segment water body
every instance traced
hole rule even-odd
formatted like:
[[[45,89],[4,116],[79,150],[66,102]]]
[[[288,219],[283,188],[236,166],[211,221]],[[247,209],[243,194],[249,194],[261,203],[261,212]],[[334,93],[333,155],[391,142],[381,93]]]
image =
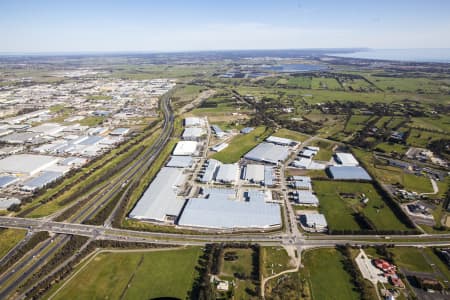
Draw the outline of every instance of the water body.
[[[279,72],[287,72],[292,73],[299,72],[318,71],[327,69],[328,68],[324,65],[301,64],[300,64],[281,64],[283,65],[279,65],[263,67],[263,70]]]
[[[449,63],[450,63],[450,49],[446,48],[442,48],[438,49],[434,48],[432,49],[372,49],[365,51],[361,51],[350,53],[342,53],[328,54],[333,56],[354,58],[369,59],[388,60],[392,61],[421,62]]]

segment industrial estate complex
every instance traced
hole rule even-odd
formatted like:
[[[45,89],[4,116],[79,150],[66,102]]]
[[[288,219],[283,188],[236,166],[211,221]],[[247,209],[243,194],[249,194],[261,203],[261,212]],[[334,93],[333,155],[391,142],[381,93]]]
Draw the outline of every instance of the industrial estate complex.
[[[315,52],[299,57],[286,53],[216,53],[147,54],[70,58],[71,63],[60,63],[58,58],[28,58],[17,65],[13,56],[0,61],[0,299],[228,299],[435,299],[447,299],[449,294],[450,212],[448,185],[447,112],[448,69],[440,65],[438,84],[421,82],[421,92],[411,92],[399,74],[426,74],[433,66],[403,65],[342,60]]]

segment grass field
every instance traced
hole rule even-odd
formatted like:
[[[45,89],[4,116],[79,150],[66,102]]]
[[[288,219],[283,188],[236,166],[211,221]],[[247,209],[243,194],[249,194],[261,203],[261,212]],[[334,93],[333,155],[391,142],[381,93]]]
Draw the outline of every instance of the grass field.
[[[332,78],[325,78],[322,77],[318,78],[312,78],[311,87],[313,89],[319,89],[338,90],[342,90],[342,88],[338,81],[336,79]]]
[[[428,144],[432,141],[440,139],[445,139],[449,136],[443,133],[431,132],[416,129],[412,129],[407,139],[408,146],[409,145],[419,147],[427,147]]]
[[[344,269],[342,262],[343,257],[336,249],[319,249],[305,252],[304,254],[303,263],[305,267],[302,272],[309,283],[312,296],[312,299],[317,300],[327,299],[342,300],[360,299],[360,295],[355,290],[355,288],[351,282],[351,277]]]
[[[312,143],[312,145],[319,147],[320,149],[316,156],[314,156],[315,161],[316,160],[325,161],[329,161],[331,158],[333,154],[333,149],[335,145],[336,144],[331,143],[321,140],[317,140]]]
[[[446,91],[441,87],[446,84],[442,81],[425,78],[397,78],[389,77],[369,76],[369,79],[378,87],[386,91],[395,92],[418,92],[422,91],[426,93],[441,93]]]
[[[237,255],[237,259],[233,261],[229,261],[223,260],[222,269],[221,267],[220,277],[224,279],[230,280],[234,280],[236,283],[234,294],[236,299],[259,299],[247,293],[246,289],[256,291],[256,287],[250,279],[246,280],[238,279],[232,274],[240,273],[249,278],[251,275],[253,267],[252,260],[252,256],[254,253],[253,249],[242,249],[228,248],[224,250],[224,255],[228,252],[233,252]]]
[[[188,292],[191,288],[196,274],[195,268],[199,256],[201,252],[200,248],[188,248],[184,249],[163,251],[119,253],[110,252],[99,254],[59,292],[54,299],[152,299],[162,297],[173,297],[181,299],[185,299]]]
[[[290,268],[290,258],[285,249],[281,247],[264,247],[260,249],[262,249],[261,258],[264,266],[262,270],[263,276],[266,277],[273,275]]]
[[[431,130],[438,131],[445,133],[450,133],[450,116],[448,116],[442,115],[444,116],[439,116],[435,118],[412,118],[411,121],[413,121],[409,124],[411,127],[420,128]]]
[[[271,134],[272,130],[262,126],[256,128],[251,132],[244,135],[240,134],[235,137],[229,142],[229,146],[225,149],[220,152],[213,154],[212,158],[216,159],[225,163],[233,163],[238,161],[242,156],[253,148]]]
[[[422,249],[417,248],[398,247],[388,250],[394,254],[394,260],[396,264],[400,267],[404,268],[410,271],[425,272],[431,272],[433,271],[430,265],[426,261],[422,254]]]
[[[330,229],[338,230],[347,229],[358,230],[359,226],[352,216],[352,212],[362,212],[373,224],[379,230],[405,230],[408,228],[402,223],[401,223],[390,209],[384,202],[381,197],[376,191],[372,184],[368,183],[345,182],[329,181],[314,181],[313,186],[320,201],[320,211],[325,214]],[[363,193],[370,199],[367,205],[363,205],[358,197]],[[340,197],[339,193],[351,193],[355,195],[355,198],[345,198]]]
[[[287,81],[287,86],[291,88],[295,88],[310,89],[311,87],[311,77],[303,76],[297,76],[295,77],[289,77],[289,79]]]
[[[412,174],[408,174],[404,173],[403,175],[402,173],[402,180],[403,178],[402,184],[406,190],[421,193],[433,192],[433,189],[429,178],[424,176],[417,176]]]
[[[370,116],[360,115],[353,115],[349,120],[346,125],[345,128],[345,132],[352,133],[353,133],[360,130],[364,128],[367,122],[371,117]]]
[[[26,234],[26,230],[12,229],[0,229],[0,258],[1,258],[7,253],[19,242],[24,238]]]
[[[378,150],[382,150],[386,153],[396,152],[394,153],[405,154],[408,149],[408,147],[407,146],[395,143],[384,142],[382,143],[377,144],[375,148]]]
[[[290,130],[283,128],[273,134],[274,136],[291,139],[295,141],[302,142],[308,138],[308,135],[303,134],[299,132]]]

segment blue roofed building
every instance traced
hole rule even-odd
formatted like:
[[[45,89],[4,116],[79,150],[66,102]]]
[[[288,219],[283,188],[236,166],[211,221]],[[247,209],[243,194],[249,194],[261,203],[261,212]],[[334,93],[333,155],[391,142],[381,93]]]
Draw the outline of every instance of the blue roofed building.
[[[372,179],[365,169],[359,166],[330,166],[327,170],[328,175],[333,179],[340,180],[362,180],[371,181]]]

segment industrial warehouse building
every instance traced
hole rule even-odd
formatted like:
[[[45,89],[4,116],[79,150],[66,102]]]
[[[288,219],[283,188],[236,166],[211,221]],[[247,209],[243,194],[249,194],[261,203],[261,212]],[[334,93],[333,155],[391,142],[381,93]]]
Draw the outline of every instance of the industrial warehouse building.
[[[169,160],[166,165],[167,167],[184,168],[188,168],[192,166],[193,164],[193,158],[189,156],[171,156]]]
[[[164,222],[173,222],[180,213],[185,202],[185,200],[178,196],[180,187],[185,181],[185,176],[182,169],[163,167],[152,182],[129,215],[130,218],[153,221]]]
[[[357,166],[330,166],[327,170],[328,175],[333,179],[340,180],[365,180],[369,181],[373,179],[369,175],[364,168]]]
[[[0,188],[4,188],[18,181],[20,179],[14,176],[4,175],[2,176],[0,176]]]
[[[56,164],[60,159],[57,157],[40,155],[24,154],[18,154],[9,156],[0,160],[0,173],[9,173],[13,174],[22,175],[32,176],[42,171],[51,166]]]
[[[247,181],[251,183],[261,184],[267,186],[273,186],[274,182],[274,171],[273,167],[264,165],[254,164],[247,164],[244,168],[242,174],[242,179]]]
[[[219,182],[221,183],[232,184],[236,183],[239,178],[239,164],[223,164],[215,159],[210,159],[205,162],[205,168],[202,175],[200,175],[199,181],[203,183]]]
[[[325,217],[323,214],[315,213],[307,213],[300,216],[300,221],[303,227],[307,229],[309,229],[309,231],[322,232],[328,231],[327,230],[328,225]]]
[[[316,195],[315,195],[310,191],[303,190],[293,191],[294,199],[294,201],[300,205],[309,206],[318,206],[319,204],[319,200]]]
[[[184,122],[184,126],[187,127],[201,127],[205,126],[206,123],[204,119],[196,117],[187,117],[189,118],[185,118]]]
[[[196,141],[201,139],[206,133],[206,131],[204,128],[194,127],[188,127],[183,131],[182,138],[184,140]]]
[[[337,163],[337,164],[345,166],[358,166],[359,164],[359,163],[354,156],[350,153],[336,153],[334,156]]]
[[[235,184],[239,177],[239,165],[235,163],[236,164],[223,164],[219,165],[219,167],[217,173],[215,177],[215,181],[223,183],[228,183]]]
[[[65,126],[60,125],[56,123],[45,123],[38,126],[34,127],[28,129],[28,131],[37,133],[41,133],[45,135],[53,136],[56,135],[61,132],[65,129]]]
[[[45,171],[40,173],[37,177],[31,178],[25,181],[22,185],[21,189],[25,191],[33,192],[44,187],[54,181],[63,176],[62,172],[49,171]]]
[[[222,143],[220,143],[212,147],[211,150],[215,152],[219,152],[223,150],[229,146],[229,144],[224,142]]]
[[[270,136],[266,138],[266,142],[273,143],[278,145],[287,146],[295,145],[296,143],[296,142],[290,139],[273,136]]]
[[[262,191],[256,190],[252,190],[245,192],[244,199],[246,201],[237,200],[236,191],[232,189],[210,189],[203,192],[206,198],[193,198],[189,199],[179,219],[178,224],[182,226],[221,229],[239,229],[243,228],[268,229],[281,226],[281,221],[280,208],[278,204],[268,203],[265,200],[266,194]]]
[[[245,159],[263,162],[274,164],[276,164],[287,159],[289,155],[289,147],[285,146],[278,145],[273,143],[263,142],[258,145],[248,152],[244,157]]]
[[[194,141],[181,141],[177,143],[175,148],[173,152],[173,155],[178,156],[176,155],[181,155],[181,156],[185,155],[189,156],[193,155],[197,152],[198,142]]]

